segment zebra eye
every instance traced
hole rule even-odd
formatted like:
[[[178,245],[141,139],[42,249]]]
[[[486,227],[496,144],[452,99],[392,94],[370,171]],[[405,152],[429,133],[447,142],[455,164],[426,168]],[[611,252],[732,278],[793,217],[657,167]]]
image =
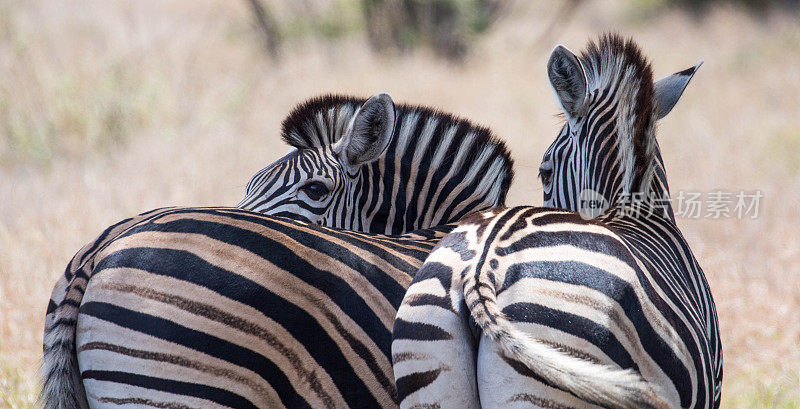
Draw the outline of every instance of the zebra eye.
[[[322,182],[314,181],[301,187],[301,188],[311,200],[319,200],[323,197],[329,193],[329,189]]]
[[[543,167],[540,167],[539,172],[539,177],[544,185],[548,185],[550,182],[552,175],[552,169]]]

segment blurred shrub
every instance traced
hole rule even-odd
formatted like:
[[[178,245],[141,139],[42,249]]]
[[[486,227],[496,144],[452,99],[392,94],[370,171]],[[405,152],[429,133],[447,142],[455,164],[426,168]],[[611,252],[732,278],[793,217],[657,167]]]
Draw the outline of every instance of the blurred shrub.
[[[327,40],[335,40],[352,33],[365,33],[372,49],[377,52],[385,54],[406,52],[419,47],[428,47],[437,55],[452,61],[460,61],[467,54],[471,42],[478,36],[488,30],[508,4],[510,0],[355,0],[303,1],[291,3],[289,12],[272,14],[271,8],[282,5],[286,8],[286,3],[262,0],[247,0],[253,15],[256,29],[265,48],[272,57],[277,57],[280,40],[289,40],[311,36]]]
[[[10,365],[8,361],[0,354],[0,407],[5,407],[13,409],[35,409],[37,391],[35,383],[24,377],[21,368]]]
[[[771,368],[751,368],[741,373],[737,373],[731,378],[726,380],[729,392],[723,392],[723,398],[722,407],[736,407],[752,409],[795,409],[800,407],[800,393],[798,393],[798,385],[800,385],[800,372],[780,368],[780,364],[778,370]]]
[[[726,4],[731,5],[745,9],[755,14],[761,14],[773,9],[788,10],[796,12],[800,9],[800,0],[637,0],[633,3],[645,8],[656,8],[666,6],[678,7],[697,15],[703,15],[713,6]]]
[[[453,61],[459,61],[467,54],[470,41],[488,29],[497,18],[507,2],[500,0],[361,0],[370,45],[378,52],[385,53],[393,50],[406,51],[422,45],[430,47],[435,54]]]
[[[762,151],[764,162],[768,166],[776,167],[787,171],[793,175],[800,174],[800,146],[800,121],[787,121],[787,123],[771,131],[765,133],[764,144]]]
[[[97,60],[85,54],[66,61],[49,51],[63,44],[49,32],[37,30],[29,24],[20,24],[24,19],[17,16],[17,9],[8,6],[0,10],[0,93],[0,163],[32,161],[45,164],[58,154],[77,155],[124,141],[131,132],[140,130],[153,122],[161,112],[165,112],[170,101],[163,95],[164,79],[158,72],[149,71],[135,63],[130,56],[121,51],[103,60]]]
[[[86,147],[98,147],[124,141],[130,132],[148,124],[160,108],[161,98],[157,78],[144,76],[132,71],[129,65],[121,63],[101,70],[94,76],[71,73],[37,72],[24,69],[32,63],[20,55],[19,67],[13,67],[11,81],[4,81],[0,95],[0,161],[33,159],[46,164],[54,154],[74,154],[91,150]]]
[[[293,13],[285,17],[281,24],[281,31],[287,39],[294,39],[312,36],[326,40],[336,40],[353,33],[362,32],[364,27],[359,3],[354,0],[335,0],[321,4],[298,2]]]

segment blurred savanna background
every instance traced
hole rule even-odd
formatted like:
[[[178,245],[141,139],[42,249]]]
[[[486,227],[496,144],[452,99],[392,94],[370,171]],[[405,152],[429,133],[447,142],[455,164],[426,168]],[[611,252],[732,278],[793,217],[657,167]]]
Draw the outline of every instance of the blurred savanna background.
[[[724,408],[799,408],[800,404],[800,20],[797,1],[742,0],[690,1],[640,0],[636,1],[578,0],[537,2],[500,0],[160,0],[0,0],[0,407],[34,407],[44,314],[51,288],[73,253],[113,222],[151,208],[174,205],[234,205],[242,196],[249,176],[283,154],[287,149],[279,139],[279,123],[294,105],[311,96],[333,92],[366,96],[386,90],[398,101],[436,106],[490,127],[510,144],[518,166],[509,204],[541,204],[541,186],[535,175],[542,155],[559,129],[558,109],[545,78],[545,63],[554,45],[561,43],[576,51],[597,34],[610,29],[636,38],[652,61],[657,78],[706,61],[676,107],[659,125],[658,133],[673,192],[762,191],[757,218],[680,218],[679,223],[709,279],[718,307],[725,354]]]

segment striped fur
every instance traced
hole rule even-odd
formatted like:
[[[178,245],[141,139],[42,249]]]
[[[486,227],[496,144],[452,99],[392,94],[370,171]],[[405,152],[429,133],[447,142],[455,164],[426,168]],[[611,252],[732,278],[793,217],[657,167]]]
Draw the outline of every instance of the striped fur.
[[[412,277],[435,244],[451,227],[445,226],[394,237],[338,230],[232,208],[170,208],[151,211],[108,228],[96,242],[77,253],[53,293],[46,321],[44,398],[46,408],[88,407],[109,407],[213,408],[218,407],[397,407],[389,350],[394,314]],[[77,333],[73,347],[68,347],[69,338],[59,338],[69,327]],[[50,383],[53,378],[71,382],[67,387]],[[73,366],[70,377],[62,377],[66,366]]]
[[[284,122],[284,138],[293,146],[292,152],[255,176],[247,186],[247,196],[239,206],[271,215],[282,216],[322,225],[347,227],[356,230],[401,233],[456,220],[466,214],[504,202],[507,189],[513,176],[511,159],[505,146],[486,129],[474,126],[465,120],[426,108],[401,105],[396,110],[388,95],[381,94],[366,101],[343,96],[329,96],[313,99],[299,106]],[[125,243],[130,230],[163,215],[158,209],[112,226],[75,256],[53,291],[46,319],[44,347],[42,400],[47,408],[78,408],[87,405],[83,388],[87,368],[99,363],[114,362],[122,355],[160,353],[161,344],[150,338],[137,338],[145,345],[152,341],[156,352],[92,343],[94,353],[76,354],[76,324],[79,344],[81,336],[79,308],[86,304],[87,283],[108,251]],[[326,231],[314,237],[320,240],[316,245],[338,253],[329,253],[321,260],[334,270],[336,257],[382,258],[394,239],[376,237],[370,247],[333,238],[346,234]],[[171,239],[148,242],[144,239],[129,252],[136,262],[119,276],[128,278],[128,270],[146,271],[159,260],[167,260],[163,254],[146,248],[172,245],[187,239],[176,231]],[[391,319],[408,280],[403,276],[400,287],[370,289],[370,297],[376,299],[385,291],[394,291],[390,304],[361,306],[358,313],[378,315],[383,320]],[[294,360],[310,367],[310,374],[327,371],[336,377],[353,378],[349,368],[353,355],[319,362],[303,356]],[[380,379],[381,394],[372,387],[368,391],[354,392],[338,383],[342,394],[365,393],[382,407],[394,403],[392,378],[390,374]],[[95,321],[90,327],[100,337],[129,336],[133,321],[116,327],[110,322]],[[412,273],[423,255],[414,247],[399,246],[398,254],[409,251],[403,260],[403,274]],[[144,393],[136,398],[111,398],[94,404],[157,406],[164,402],[148,401]],[[388,354],[389,337],[373,326],[360,333],[379,337],[378,347]],[[145,285],[135,288],[125,287],[128,292],[164,290],[164,281],[145,279]],[[289,267],[264,267],[263,274],[277,277],[301,274]],[[179,263],[171,267],[177,272],[192,273],[200,276],[220,273],[207,266],[196,271]],[[330,191],[317,201],[311,200],[316,190],[309,189],[310,184],[324,182]],[[299,262],[308,251],[295,254],[293,244],[288,243],[281,256]],[[294,231],[302,225],[275,221],[270,229]],[[350,311],[334,310],[326,319],[350,321]],[[374,274],[372,264],[357,264],[350,273]],[[337,406],[344,401],[335,397],[311,402],[312,406],[327,407],[331,401]],[[115,317],[120,320],[136,320],[135,310],[119,310]],[[282,401],[304,391],[287,389],[276,392]],[[387,360],[368,364],[376,378],[375,364],[384,370],[389,366]],[[246,295],[230,297],[243,305],[250,305]],[[150,374],[144,367],[132,374],[122,371],[118,376]],[[184,303],[197,302],[199,294],[189,293]],[[381,142],[371,143],[370,138],[380,138],[382,132],[390,135]],[[299,302],[293,292],[285,293],[288,302]],[[188,252],[204,250],[198,241],[196,249],[189,244]],[[282,351],[266,351],[268,357],[281,355]],[[294,369],[281,367],[275,376]],[[200,228],[187,221],[187,229]],[[221,229],[234,230],[221,221]],[[279,317],[281,313],[275,310],[270,317]],[[384,152],[383,158],[368,159]],[[108,292],[97,289],[98,297]],[[261,260],[254,256],[251,263]]]
[[[668,203],[657,200],[670,197],[654,133],[655,120],[666,114],[656,101],[669,101],[661,96],[665,82],[653,83],[649,65],[633,42],[606,35],[578,59],[562,48],[555,49],[550,66],[555,90],[567,115],[567,124],[546,154],[544,168],[546,204],[569,207],[569,211],[527,207],[493,210],[470,217],[438,244],[414,279],[398,311],[393,334],[392,356],[402,408],[532,407],[549,408],[715,408],[719,406],[722,374],[722,353],[714,302],[704,275],[677,226]],[[582,212],[582,189],[591,189],[608,203],[594,219]],[[621,196],[647,193],[637,212]],[[669,81],[682,92],[693,71],[683,71],[684,81]],[[580,78],[586,79],[585,96],[572,91],[581,88]]]
[[[298,106],[283,122],[283,139],[293,148],[286,156],[256,174],[248,184],[245,198],[237,206],[245,209],[307,221],[327,226],[367,232],[393,234],[455,222],[471,212],[504,204],[505,194],[513,178],[512,161],[504,143],[492,135],[489,130],[452,115],[421,106],[397,105],[394,110],[395,120],[391,140],[382,155],[373,161],[354,166],[345,164],[337,148],[354,128],[354,119],[369,100],[336,95],[329,95],[309,100]],[[314,183],[327,194],[316,200],[308,196],[304,189]]]

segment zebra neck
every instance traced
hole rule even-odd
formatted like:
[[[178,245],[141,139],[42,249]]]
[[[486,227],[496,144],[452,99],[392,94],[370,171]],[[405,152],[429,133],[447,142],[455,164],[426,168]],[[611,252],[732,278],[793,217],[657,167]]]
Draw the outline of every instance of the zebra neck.
[[[513,174],[512,163],[504,144],[493,136],[488,129],[473,125],[466,121],[438,113],[417,110],[399,109],[395,137],[379,160],[363,167],[359,178],[361,186],[355,186],[353,202],[369,225],[368,231],[392,234],[455,222],[467,214],[502,204]],[[368,192],[355,192],[366,187],[370,187]]]
[[[621,217],[628,219],[632,218],[647,218],[654,217],[666,219],[675,224],[675,218],[665,171],[660,155],[657,155],[647,172],[651,173],[647,177],[647,187],[628,191],[620,188],[612,195],[613,199],[609,205],[606,214],[608,221]]]
[[[619,219],[609,222],[608,226],[619,235],[630,249],[643,269],[663,278],[678,279],[685,282],[696,282],[704,280],[702,271],[688,244],[679,229],[672,220],[658,217],[651,217],[644,219]],[[696,299],[702,298],[699,294],[695,294]],[[661,260],[657,263],[653,263],[652,260]],[[705,306],[701,306],[705,315]]]

